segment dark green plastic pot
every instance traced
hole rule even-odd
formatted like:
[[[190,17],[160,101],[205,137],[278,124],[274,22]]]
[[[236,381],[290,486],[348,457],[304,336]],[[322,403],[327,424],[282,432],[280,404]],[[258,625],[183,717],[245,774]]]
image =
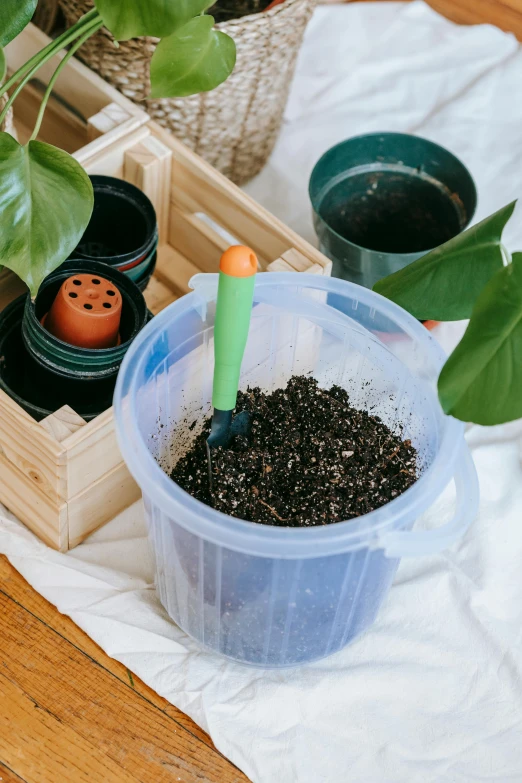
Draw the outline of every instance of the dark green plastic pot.
[[[321,251],[333,261],[332,275],[370,288],[380,279],[400,269],[461,232],[469,225],[475,211],[477,200],[475,184],[467,168],[451,153],[435,143],[413,135],[397,133],[376,133],[351,138],[333,147],[322,156],[313,169],[309,185],[315,227]]]
[[[90,176],[94,193],[94,205],[92,217],[81,241],[73,254],[73,258],[100,261],[122,272],[131,279],[143,290],[149,281],[155,267],[158,241],[158,230],[156,213],[153,204],[143,191],[122,179],[99,175]]]
[[[57,378],[66,378],[89,381],[94,381],[110,378],[115,378],[125,354],[133,339],[147,322],[148,312],[143,295],[135,283],[122,273],[100,262],[80,260],[71,260],[66,262],[44,280],[34,302],[27,296],[22,327],[22,334],[25,346],[30,355],[44,368],[56,374]],[[62,284],[69,276],[86,273],[105,278],[114,283],[122,295],[122,317],[120,327],[120,343],[115,347],[100,349],[89,349],[70,345],[53,336],[41,325],[41,320],[49,310]]]
[[[65,263],[45,279],[34,302],[26,295],[21,296],[0,313],[0,387],[36,420],[40,420],[67,403],[87,421],[92,419],[111,406],[115,383],[120,365],[131,342],[150,317],[142,294],[138,287],[122,273],[99,262],[75,260]],[[122,319],[120,327],[120,344],[112,348],[97,350],[76,347],[63,342],[52,335],[41,325],[40,320],[48,311],[63,281],[77,273],[88,273],[111,280],[118,288],[122,296]]]
[[[62,376],[46,368],[34,359],[25,346],[22,336],[22,324],[27,297],[25,293],[13,302],[0,313],[0,387],[38,422],[67,403],[87,421],[89,421],[111,406],[116,376],[85,382],[85,380]]]

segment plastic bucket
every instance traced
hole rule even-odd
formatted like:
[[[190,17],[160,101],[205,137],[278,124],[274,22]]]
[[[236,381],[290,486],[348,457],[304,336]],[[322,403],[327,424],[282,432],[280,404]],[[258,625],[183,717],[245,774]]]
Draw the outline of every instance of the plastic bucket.
[[[264,667],[293,666],[321,658],[344,647],[371,624],[390,588],[400,557],[438,553],[461,537],[476,514],[478,493],[476,473],[464,439],[464,424],[443,414],[436,393],[436,380],[446,355],[424,327],[402,309],[367,289],[339,280],[303,274],[267,273],[258,276],[248,343],[242,368],[241,387],[259,385],[268,390],[283,386],[293,374],[312,374],[325,386],[337,383],[349,390],[353,404],[380,416],[392,429],[401,428],[419,451],[422,473],[418,481],[402,495],[385,506],[355,520],[309,529],[281,528],[254,524],[224,515],[191,498],[166,475],[196,429],[189,428],[210,411],[213,364],[213,322],[217,275],[198,275],[191,281],[196,290],[165,309],[136,337],[122,365],[115,392],[116,429],[123,456],[143,492],[152,545],[155,553],[158,594],[170,617],[202,645],[231,659]],[[453,518],[430,531],[411,531],[416,519],[429,508],[453,477],[458,496]],[[385,343],[376,332],[359,323],[360,313],[388,326]],[[344,298],[343,313],[325,303],[331,294]]]
[[[371,288],[381,278],[397,271],[458,234],[468,226],[474,214],[477,200],[476,189],[471,175],[462,162],[446,149],[430,141],[414,135],[398,133],[375,133],[350,138],[331,148],[316,163],[310,178],[309,193],[313,210],[314,225],[321,249],[333,262],[332,275]]]

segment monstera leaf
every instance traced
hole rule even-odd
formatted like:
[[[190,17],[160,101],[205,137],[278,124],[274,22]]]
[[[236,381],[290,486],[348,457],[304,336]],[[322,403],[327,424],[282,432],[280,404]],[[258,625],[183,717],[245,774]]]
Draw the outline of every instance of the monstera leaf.
[[[4,47],[18,35],[26,26],[30,21],[35,12],[38,0],[0,0],[0,47]]]
[[[130,38],[141,36],[151,36],[160,38],[168,36],[191,19],[201,13],[213,4],[212,0],[95,0],[95,5],[105,24],[117,40],[126,40]]]
[[[478,296],[493,274],[502,267],[501,235],[506,224],[513,212],[516,202],[512,202],[489,217],[397,272],[377,282],[374,290],[403,307],[418,319],[448,321],[469,318]]]
[[[213,29],[214,21],[213,17],[205,15],[193,19],[173,34],[160,42],[152,58],[151,67],[152,98],[173,97],[181,97],[212,90],[227,79],[235,66],[236,52],[234,41],[227,35]]]
[[[477,299],[468,328],[463,338],[442,369],[438,383],[439,397],[444,411],[462,420],[485,425],[494,425],[517,419],[522,417],[522,253],[514,253],[511,264],[497,271]]]
[[[93,207],[93,194],[91,182],[82,167],[67,153],[42,142],[32,141],[23,147],[9,134],[0,132],[0,264],[9,268],[25,281],[34,297],[44,278],[67,258],[80,240],[90,219]]]

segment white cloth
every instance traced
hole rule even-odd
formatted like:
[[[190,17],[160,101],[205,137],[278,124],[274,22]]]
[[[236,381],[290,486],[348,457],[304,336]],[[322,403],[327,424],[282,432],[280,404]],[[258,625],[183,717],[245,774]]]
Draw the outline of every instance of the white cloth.
[[[0,521],[0,550],[38,591],[70,617],[102,647],[209,732],[218,748],[256,783],[433,783],[521,782],[522,776],[522,508],[521,423],[488,430],[473,426],[467,434],[482,484],[480,515],[460,545],[438,556],[403,561],[392,589],[374,626],[351,646],[328,659],[297,670],[264,672],[228,662],[201,650],[169,620],[154,591],[141,503],[134,506],[68,555],[52,552],[7,514]],[[307,237],[312,238],[306,184],[313,163],[329,145],[353,133],[382,129],[416,131],[448,146],[468,163],[479,184],[482,215],[514,198],[522,180],[522,53],[514,38],[490,27],[458,28],[419,2],[403,7],[398,2],[319,8],[308,30],[281,137],[267,169],[247,189]],[[422,524],[437,524],[452,511],[450,490]],[[508,238],[511,249],[522,248],[522,225],[514,220]],[[449,346],[461,327],[449,325],[440,333]]]

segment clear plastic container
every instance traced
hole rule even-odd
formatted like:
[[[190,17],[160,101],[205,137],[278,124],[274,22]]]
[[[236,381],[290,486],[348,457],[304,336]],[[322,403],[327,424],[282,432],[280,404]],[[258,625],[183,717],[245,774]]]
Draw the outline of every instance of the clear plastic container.
[[[388,592],[401,557],[435,553],[453,544],[464,532],[476,514],[478,499],[477,475],[464,439],[464,424],[443,414],[436,393],[436,379],[446,356],[428,331],[405,311],[371,291],[343,281],[302,274],[259,274],[248,342],[242,369],[241,388],[258,385],[269,391],[286,384],[293,374],[312,374],[324,387],[336,382],[348,390],[353,404],[380,416],[388,426],[410,438],[419,452],[422,474],[411,488],[387,505],[355,520],[308,529],[270,527],[235,519],[207,507],[184,492],[167,474],[210,410],[213,364],[213,323],[217,285],[216,275],[197,275],[193,280],[194,291],[166,308],[138,335],[122,363],[115,394],[116,429],[123,456],[142,490],[156,562],[158,595],[172,619],[202,645],[231,659],[264,667],[296,666],[328,655],[344,647],[371,624]],[[411,531],[416,519],[430,507],[453,477],[457,489],[454,517],[427,531]]]

